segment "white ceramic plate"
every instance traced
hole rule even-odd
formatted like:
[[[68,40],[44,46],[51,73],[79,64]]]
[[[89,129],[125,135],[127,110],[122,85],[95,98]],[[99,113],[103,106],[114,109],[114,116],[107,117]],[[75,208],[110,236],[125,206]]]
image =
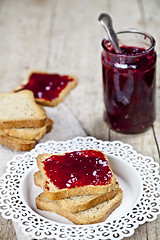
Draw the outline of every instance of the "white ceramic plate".
[[[98,140],[92,137],[78,137],[71,140],[60,142],[50,141],[43,144],[38,144],[35,149],[22,155],[18,155],[9,162],[7,170],[3,177],[0,180],[0,209],[3,217],[18,222],[24,233],[37,239],[48,238],[75,240],[80,239],[121,239],[130,236],[134,233],[134,229],[138,227],[138,225],[148,221],[153,221],[160,212],[159,201],[159,186],[160,178],[158,174],[158,165],[152,158],[136,153],[130,145],[117,141],[111,142]],[[35,203],[35,199],[42,190],[33,184],[33,173],[38,170],[36,163],[36,158],[39,153],[51,153],[68,152],[76,150],[82,150],[86,149],[93,149],[102,151],[108,156],[112,170],[116,176],[124,193],[122,204],[109,216],[105,222],[97,224],[85,225],[75,225],[65,218],[53,213],[42,211],[37,209]]]

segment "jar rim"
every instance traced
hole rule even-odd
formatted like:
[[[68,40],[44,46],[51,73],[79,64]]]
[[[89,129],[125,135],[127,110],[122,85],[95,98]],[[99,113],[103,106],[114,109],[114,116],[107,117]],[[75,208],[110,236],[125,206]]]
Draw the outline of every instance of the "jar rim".
[[[130,57],[141,56],[146,54],[152,50],[155,46],[156,43],[154,37],[153,38],[150,34],[143,32],[142,32],[135,30],[127,30],[125,31],[121,31],[117,32],[117,36],[119,34],[130,33],[134,33],[143,35],[148,38],[149,38],[151,42],[151,46],[147,49],[140,53],[138,53],[131,55],[127,55]],[[102,45],[103,49],[110,53],[110,54],[120,56],[128,56],[122,53],[115,53],[111,51],[106,47],[105,42],[107,39],[108,41],[107,37],[104,37],[102,41]]]

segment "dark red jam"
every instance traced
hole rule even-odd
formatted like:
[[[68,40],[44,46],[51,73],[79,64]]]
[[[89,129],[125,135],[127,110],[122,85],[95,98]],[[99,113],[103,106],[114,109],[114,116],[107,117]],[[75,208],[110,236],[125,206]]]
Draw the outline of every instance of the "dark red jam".
[[[44,161],[44,169],[48,177],[53,184],[59,189],[68,188],[82,187],[88,185],[107,185],[110,180],[112,176],[112,173],[107,160],[104,156],[100,151],[90,150],[84,150],[82,151],[77,151],[66,153],[63,155],[53,155]]]
[[[104,118],[111,128],[117,131],[125,133],[137,133],[142,132],[148,129],[153,123],[155,119],[155,89],[156,67],[156,53],[153,49],[147,52],[145,49],[136,47],[121,46],[122,55],[116,54],[112,48],[108,51],[104,50],[102,53],[103,79],[104,95],[104,101],[106,109],[104,114]]]
[[[56,98],[57,98],[60,93],[66,86],[69,82],[73,81],[73,79],[67,76],[63,76],[56,74],[38,73],[32,73],[29,78],[29,82],[27,84],[22,87],[22,89],[26,89],[30,90],[34,93],[34,97],[37,98],[42,98],[50,101]]]

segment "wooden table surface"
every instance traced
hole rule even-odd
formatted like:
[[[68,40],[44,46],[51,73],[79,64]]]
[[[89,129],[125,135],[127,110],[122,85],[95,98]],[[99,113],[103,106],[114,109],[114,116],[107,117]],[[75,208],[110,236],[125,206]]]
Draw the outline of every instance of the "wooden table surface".
[[[34,69],[37,69],[48,72],[54,72],[64,74],[72,74],[77,76],[79,80],[78,86],[66,97],[64,104],[73,114],[77,118],[87,135],[93,136],[99,139],[112,141],[117,140],[131,144],[137,152],[147,155],[152,156],[156,162],[160,162],[160,67],[159,63],[160,55],[160,0],[140,0],[134,1],[124,0],[120,1],[116,0],[83,0],[79,1],[73,0],[0,0],[0,92],[11,92],[16,85],[27,76],[28,72]],[[109,129],[103,120],[103,112],[104,108],[102,92],[101,53],[101,41],[105,34],[103,29],[98,23],[97,18],[101,12],[107,12],[112,14],[115,31],[126,30],[133,28],[150,33],[156,40],[156,49],[158,58],[157,63],[157,116],[154,125],[145,133],[133,135],[126,135],[117,133]],[[125,239],[136,240],[160,240],[160,216],[153,222],[143,224],[136,229],[134,235]],[[0,216],[0,239],[6,240],[11,239],[17,239],[11,220],[5,220]]]

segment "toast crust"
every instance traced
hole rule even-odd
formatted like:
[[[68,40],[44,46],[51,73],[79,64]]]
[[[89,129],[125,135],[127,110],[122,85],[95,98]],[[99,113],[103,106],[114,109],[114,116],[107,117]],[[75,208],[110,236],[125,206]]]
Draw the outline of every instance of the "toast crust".
[[[9,136],[0,136],[0,144],[1,144],[8,147],[12,149],[15,149],[19,151],[31,151],[29,150],[33,149],[37,142],[33,140],[26,140],[22,139]]]
[[[36,102],[45,106],[49,106],[54,107],[58,105],[58,104],[64,100],[64,99],[75,86],[76,88],[76,86],[78,82],[77,77],[72,75],[68,75],[68,79],[69,78],[74,80],[70,82],[68,82],[67,86],[63,89],[62,90],[58,96],[57,98],[51,100],[47,100],[43,98],[37,98],[35,97]],[[40,73],[48,75],[50,75],[50,73],[48,73],[41,71],[39,71],[35,70],[37,71],[32,71],[28,74],[27,78],[22,81],[20,85],[17,86],[14,90],[15,92],[24,90],[23,88],[29,81],[30,76],[34,73]]]
[[[86,195],[86,191],[88,195],[89,194],[102,194],[111,192],[115,187],[116,183],[116,180],[114,176],[114,180],[106,186],[95,186],[91,185],[89,186],[79,187],[72,189],[62,189],[58,191],[53,192],[49,191],[45,188],[44,189],[44,193],[45,197],[51,200],[56,200],[70,197],[75,196]]]

